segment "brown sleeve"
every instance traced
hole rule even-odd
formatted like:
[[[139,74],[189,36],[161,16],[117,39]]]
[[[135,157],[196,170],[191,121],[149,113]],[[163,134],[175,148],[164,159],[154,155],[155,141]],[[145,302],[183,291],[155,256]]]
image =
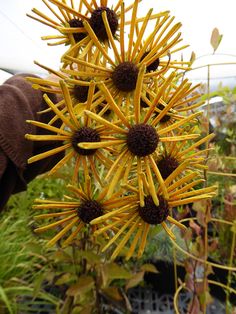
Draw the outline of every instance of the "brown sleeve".
[[[4,152],[3,152],[1,148],[0,149],[0,179],[4,173],[5,170],[8,162],[8,159]]]
[[[24,78],[27,76],[34,76],[29,74],[23,74],[21,75],[15,75],[6,81],[0,88],[0,210],[2,209],[10,196],[12,194],[26,189],[27,183],[39,174],[51,169],[62,156],[62,154],[39,161],[31,165],[27,165],[27,159],[36,154],[55,147],[59,144],[55,142],[33,142],[25,139],[25,133],[36,134],[42,134],[44,131],[26,123],[27,119],[40,121],[46,123],[52,118],[53,113],[42,114],[38,116],[38,112],[48,107],[44,101],[42,92],[38,90],[34,90],[29,82]],[[57,101],[55,94],[48,94],[53,102]]]

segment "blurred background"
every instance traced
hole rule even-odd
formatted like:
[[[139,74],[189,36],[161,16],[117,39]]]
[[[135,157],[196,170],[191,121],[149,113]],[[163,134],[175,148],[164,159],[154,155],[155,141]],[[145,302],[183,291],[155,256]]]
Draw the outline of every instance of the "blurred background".
[[[175,22],[182,22],[182,33],[184,40],[184,44],[189,44],[189,48],[183,51],[183,59],[189,59],[193,50],[196,56],[196,60],[193,68],[210,63],[213,64],[221,62],[230,63],[229,65],[211,67],[211,88],[214,89],[223,80],[227,85],[232,86],[236,85],[236,65],[231,64],[236,61],[236,42],[234,39],[234,32],[236,28],[236,21],[235,17],[236,5],[236,0],[215,1],[197,0],[199,1],[179,0],[159,0],[152,4],[156,12],[168,10],[176,17]],[[41,0],[10,0],[6,1],[1,1],[0,10],[0,30],[1,42],[0,57],[1,81],[3,81],[8,74],[1,71],[6,71],[11,73],[26,72],[41,74],[46,74],[32,62],[35,60],[43,64],[56,69],[60,67],[59,61],[61,54],[65,51],[65,47],[48,47],[46,42],[41,40],[41,36],[55,34],[55,31],[27,17],[25,13],[30,13],[32,8],[36,8],[47,14],[49,13],[47,8]],[[210,43],[211,34],[215,26],[223,36],[221,43],[215,54],[213,54],[213,49]],[[188,73],[188,75],[194,82],[201,81],[206,81],[207,72],[207,68],[200,68]],[[140,2],[139,8],[140,13],[147,12],[150,5],[150,0]],[[109,3],[115,3],[115,0],[110,0]]]

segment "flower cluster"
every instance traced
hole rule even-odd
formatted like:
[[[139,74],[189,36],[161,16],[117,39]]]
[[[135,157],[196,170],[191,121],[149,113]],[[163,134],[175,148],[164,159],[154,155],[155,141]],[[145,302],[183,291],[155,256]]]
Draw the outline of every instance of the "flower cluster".
[[[198,187],[204,182],[203,171],[206,167],[205,158],[208,148],[201,150],[202,145],[211,140],[213,133],[202,138],[197,130],[198,118],[203,112],[193,110],[201,105],[197,91],[198,86],[193,86],[183,75],[183,71],[189,70],[189,63],[178,59],[178,52],[185,48],[181,43],[180,23],[175,23],[169,12],[154,13],[151,8],[144,17],[139,17],[138,0],[127,6],[121,1],[117,0],[115,5],[108,7],[108,0],[93,1],[79,0],[77,6],[73,0],[69,4],[64,0],[44,0],[54,19],[35,9],[31,10],[37,15],[31,17],[55,29],[59,35],[43,37],[47,40],[58,40],[54,44],[63,44],[68,48],[61,58],[61,70],[57,71],[41,65],[57,78],[57,82],[39,78],[29,78],[34,87],[50,93],[52,86],[61,99],[58,103],[52,103],[45,93],[44,99],[55,116],[48,124],[32,121],[27,122],[49,131],[48,135],[25,134],[27,139],[35,141],[59,141],[61,145],[32,157],[27,161],[31,163],[64,151],[64,156],[48,173],[53,174],[69,162],[73,173],[68,186],[68,195],[57,201],[41,199],[36,200],[34,209],[45,209],[51,212],[37,215],[36,219],[49,219],[48,225],[36,228],[36,232],[42,232],[49,229],[59,230],[47,244],[52,245],[64,238],[63,245],[68,245],[80,236],[80,231],[84,228],[89,228],[93,237],[100,235],[107,241],[101,252],[108,250],[111,259],[116,258],[127,245],[126,259],[136,254],[139,258],[144,252],[150,230],[160,224],[170,237],[175,239],[175,235],[169,228],[169,224],[174,224],[184,231],[185,227],[172,217],[172,209],[193,202],[210,198],[214,195],[215,187]],[[54,124],[58,119],[61,123],[58,128]]]

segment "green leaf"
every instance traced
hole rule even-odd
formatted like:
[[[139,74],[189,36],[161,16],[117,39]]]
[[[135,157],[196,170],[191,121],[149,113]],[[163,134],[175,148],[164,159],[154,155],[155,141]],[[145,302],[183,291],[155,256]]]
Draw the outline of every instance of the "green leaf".
[[[232,90],[232,93],[235,94],[236,94],[236,88],[235,86]]]
[[[69,282],[74,280],[76,277],[76,275],[69,273],[65,273],[61,275],[60,278],[57,279],[55,283],[55,285],[62,285]]]
[[[72,314],[91,314],[93,310],[93,306],[89,306],[91,305],[84,307],[78,306],[74,307],[71,313]]]
[[[219,46],[220,43],[222,39],[223,35],[221,35],[219,34],[219,30],[216,28],[214,28],[212,32],[211,39],[210,41],[212,46],[214,50],[214,52],[216,51]]]
[[[141,266],[141,270],[145,271],[146,272],[158,273],[158,271],[154,265],[152,264],[145,264]]]
[[[6,294],[13,295],[15,294],[20,295],[27,295],[32,296],[33,290],[33,288],[25,286],[12,286],[14,287],[9,287],[4,289]],[[39,292],[38,297],[43,299],[44,300],[48,301],[53,304],[57,306],[59,301],[58,298],[50,294],[45,292],[46,293]],[[1,285],[0,287],[1,289]]]
[[[64,251],[60,250],[59,252],[59,250],[55,252],[52,256],[53,260],[56,262],[71,262],[71,258],[69,254],[68,254]]]
[[[90,276],[88,276],[82,275],[79,279],[77,283],[73,285],[67,290],[66,294],[69,296],[75,296],[87,293],[89,291],[94,288],[95,285],[94,282],[93,278]]]
[[[127,283],[125,287],[126,291],[127,290],[138,285],[139,283],[143,281],[143,278],[145,271],[140,271],[142,272],[139,272],[132,277]]]
[[[81,306],[78,306],[74,307],[71,313],[72,314],[80,314],[82,309],[82,307]]]
[[[2,299],[2,300],[6,306],[9,312],[9,314],[14,314],[13,310],[10,304],[10,302],[3,288],[2,287],[1,285],[0,287],[0,299]]]
[[[163,229],[161,225],[156,225],[156,226],[150,229],[149,235],[151,238],[154,237],[162,231],[163,231]]]
[[[132,276],[132,274],[122,267],[114,263],[108,263],[110,264],[106,264],[101,267],[101,272],[103,281],[103,285],[102,286],[104,287],[108,286],[111,281],[117,279],[130,279]]]
[[[42,245],[39,244],[31,241],[32,242],[29,242],[25,244],[24,245],[25,248],[32,253],[41,254],[42,250]],[[44,258],[45,260],[45,257]]]
[[[81,257],[86,259],[91,265],[100,264],[101,262],[101,257],[99,255],[92,252],[86,251],[78,251],[80,252],[76,252],[76,257]]]
[[[114,279],[130,279],[132,276],[132,274],[123,267],[118,265],[115,263],[111,263],[104,265],[103,270],[108,278],[113,280]]]
[[[46,274],[41,273],[36,279],[34,282],[33,297],[35,298],[38,294],[41,288],[42,283],[45,278],[44,279],[45,275]]]

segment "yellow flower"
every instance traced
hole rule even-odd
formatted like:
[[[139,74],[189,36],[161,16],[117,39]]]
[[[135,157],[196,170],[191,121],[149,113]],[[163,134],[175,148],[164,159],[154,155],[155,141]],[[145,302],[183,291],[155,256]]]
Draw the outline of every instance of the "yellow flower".
[[[170,237],[175,241],[175,236],[168,227],[166,221],[175,225],[184,230],[186,227],[171,217],[170,213],[172,208],[204,199],[210,198],[214,195],[215,187],[204,188],[197,190],[192,189],[199,181],[192,182],[191,177],[187,176],[168,186],[169,200],[166,200],[159,188],[156,192],[156,196],[158,199],[158,205],[154,204],[153,197],[149,194],[150,188],[147,183],[148,182],[142,181],[145,188],[145,195],[143,205],[139,199],[139,193],[138,189],[132,186],[127,186],[133,193],[135,200],[131,202],[128,199],[125,205],[119,209],[115,209],[91,221],[90,223],[97,226],[98,230],[94,234],[95,236],[109,230],[109,226],[112,226],[111,233],[111,238],[101,251],[104,252],[114,244],[116,246],[110,258],[114,260],[128,242],[129,244],[129,248],[126,255],[127,260],[134,255],[136,249],[138,248],[138,257],[141,257],[145,248],[148,234],[152,227],[160,224]]]
[[[67,65],[71,63],[72,69],[66,68],[62,70],[67,74],[79,77],[78,81],[82,78],[88,76],[87,68],[90,68],[91,77],[96,81],[103,81],[108,89],[119,105],[121,105],[124,97],[131,98],[137,86],[142,85],[141,91],[143,91],[143,85],[148,84],[152,81],[154,77],[158,76],[162,73],[166,72],[169,68],[170,63],[158,66],[154,68],[154,64],[159,57],[165,55],[166,51],[179,42],[180,33],[176,34],[181,26],[180,22],[172,27],[168,20],[169,17],[168,12],[162,12],[153,16],[151,9],[146,17],[137,21],[138,0],[135,0],[133,5],[132,12],[131,22],[127,23],[128,30],[125,27],[125,17],[124,15],[126,10],[123,3],[121,6],[120,38],[118,44],[114,41],[108,21],[106,12],[101,13],[109,40],[111,50],[106,50],[99,40],[88,22],[84,21],[84,26],[97,49],[95,53],[98,59],[97,65],[86,59],[84,54],[75,57],[71,56],[74,48],[72,47],[70,51],[62,57],[62,61]],[[142,42],[148,22],[155,18],[157,22],[155,27],[143,43]],[[129,39],[127,44],[125,40],[125,32],[129,33]],[[140,24],[140,32],[135,33],[135,28]],[[86,66],[86,70],[81,69],[81,66]],[[150,51],[146,54],[151,44]],[[151,45],[155,42],[156,46]],[[79,70],[75,69],[77,65]]]
[[[84,149],[89,149],[115,147],[119,155],[115,155],[116,158],[112,166],[109,170],[105,178],[106,182],[109,182],[108,196],[110,197],[119,182],[126,183],[133,167],[136,167],[136,172],[139,179],[138,182],[141,200],[143,197],[143,190],[141,180],[143,175],[147,176],[148,183],[153,187],[153,191],[152,195],[157,206],[158,202],[155,192],[152,172],[160,185],[165,198],[168,199],[168,193],[162,177],[155,161],[154,153],[159,151],[159,146],[163,143],[169,142],[184,141],[198,137],[198,134],[192,134],[174,135],[172,131],[189,122],[202,113],[195,113],[167,127],[163,128],[159,128],[159,122],[161,118],[161,114],[152,120],[152,113],[156,104],[161,97],[163,92],[169,83],[170,77],[162,86],[159,91],[149,109],[145,114],[141,116],[140,111],[140,98],[141,84],[135,91],[133,105],[130,112],[128,106],[128,111],[125,116],[112,97],[106,86],[102,82],[100,88],[103,92],[110,107],[119,120],[112,123],[106,120],[100,116],[86,109],[85,114],[102,126],[108,128],[113,134],[113,139],[106,141],[101,140],[99,143],[91,143],[87,142],[81,143],[78,146]],[[165,109],[168,110],[169,103]]]
[[[108,7],[108,0],[42,0],[49,10],[49,16],[36,9],[31,10],[35,15],[28,16],[56,30],[59,34],[41,37],[45,40],[54,41],[48,45],[69,45],[68,50],[61,56],[62,70],[57,71],[36,63],[57,77],[58,81],[39,78],[29,78],[35,88],[47,92],[54,92],[63,98],[54,105],[47,95],[43,96],[49,107],[41,113],[52,110],[55,115],[48,124],[30,120],[27,122],[48,132],[43,135],[26,134],[26,139],[37,141],[55,141],[62,144],[32,157],[28,160],[29,164],[64,151],[64,157],[49,171],[50,175],[69,162],[73,164],[72,185],[68,186],[73,196],[64,196],[64,201],[48,200],[36,200],[34,209],[50,211],[36,216],[37,220],[46,219],[46,224],[37,228],[36,233],[56,229],[56,233],[48,243],[50,247],[63,239],[63,247],[80,237],[80,232],[83,228],[92,229],[94,236],[103,235],[108,241],[101,251],[114,248],[111,259],[115,259],[126,245],[130,247],[126,255],[127,261],[136,251],[139,258],[143,254],[150,229],[160,224],[172,239],[176,238],[168,226],[168,222],[184,230],[184,226],[173,218],[171,214],[172,208],[204,199],[208,199],[215,195],[216,186],[195,189],[197,185],[204,182],[199,172],[206,168],[204,155],[210,148],[199,150],[200,145],[210,140],[214,136],[211,134],[195,142],[191,142],[200,136],[195,130],[197,119],[201,112],[192,113],[192,109],[199,107],[198,94],[194,94],[198,85],[194,86],[181,76],[180,70],[189,70],[190,62],[175,59],[177,54],[187,45],[181,46],[181,23],[173,23],[174,19],[168,11],[153,14],[153,9],[149,10],[145,17],[138,18],[138,5],[141,0],[134,0],[131,5],[125,6],[125,1],[117,0],[113,7]],[[104,115],[111,110],[113,115],[108,118]],[[125,15],[129,10],[131,17],[129,21]],[[55,126],[56,120],[60,120],[60,127]]]
[[[77,47],[83,47],[81,46],[91,45],[91,40],[84,26],[85,22],[89,23],[92,28],[101,42],[106,42],[108,38],[102,18],[102,12],[106,11],[108,21],[113,38],[117,36],[117,32],[119,25],[121,1],[118,1],[114,8],[108,8],[108,0],[100,0],[100,3],[96,0],[89,3],[87,0],[73,1],[67,4],[68,1],[58,0],[43,0],[43,2],[49,10],[49,14],[47,15],[35,8],[31,10],[35,15],[26,14],[27,16],[48,26],[56,30],[61,34],[57,35],[42,36],[42,40],[56,40],[52,43],[47,44],[51,46],[58,45],[75,45],[78,43]],[[130,10],[133,6],[133,4],[126,8],[126,12]],[[50,5],[51,2],[54,5]]]
[[[50,221],[45,226],[39,227],[34,230],[37,233],[41,233],[52,229],[56,229],[60,228],[60,230],[47,244],[48,246],[52,246],[57,242],[63,238],[65,239],[61,245],[66,246],[73,242],[76,238],[80,238],[79,233],[85,227],[89,227],[92,220],[116,208],[124,207],[128,201],[130,202],[134,201],[134,195],[127,196],[123,200],[124,192],[121,190],[114,195],[113,195],[111,199],[105,199],[107,188],[103,189],[99,193],[95,184],[93,184],[89,176],[86,176],[83,184],[78,186],[69,185],[68,188],[73,194],[69,196],[65,196],[65,201],[37,199],[34,204],[33,208],[40,211],[45,210],[50,211],[47,213],[40,214],[34,217],[37,220],[46,219]],[[92,234],[97,228],[96,226],[92,226]],[[104,229],[103,235],[107,238],[106,230]],[[131,217],[132,213],[127,216]]]
[[[59,71],[56,71],[48,67],[37,62],[34,63],[39,66],[50,73],[52,73],[46,79],[42,78],[31,77],[27,77],[27,80],[31,82],[34,89],[38,89],[44,92],[49,93],[53,93],[57,94],[60,101],[54,105],[58,108],[62,108],[61,111],[64,115],[67,111],[67,105],[65,105],[65,101],[63,91],[59,81],[62,80],[66,81],[68,78],[68,76]],[[72,76],[69,83],[66,84],[69,92],[73,109],[75,113],[79,116],[83,114],[83,110],[87,108],[87,104],[89,92],[89,87],[91,84],[91,77],[89,77],[89,71],[87,79],[81,80],[79,82]],[[105,100],[104,96],[102,94],[98,89],[96,85],[91,99],[88,100],[91,102],[91,110],[97,112],[102,110],[101,115],[109,115],[110,111],[109,106]],[[40,112],[41,114],[52,110],[50,107]],[[49,124],[55,121],[56,117]]]
[[[185,174],[187,170],[198,173],[202,170],[208,167],[204,164],[206,161],[205,154],[210,150],[208,149],[199,150],[199,146],[211,140],[215,136],[214,134],[210,134],[195,142],[188,143],[188,141],[176,142],[168,142],[163,145],[161,150],[156,154],[156,163],[159,170],[161,174],[163,179],[171,180],[172,178],[176,178],[176,173],[181,176]],[[175,173],[172,175],[173,171]]]
[[[157,68],[165,68],[167,67],[172,69],[185,70],[189,69],[190,62],[173,60],[173,57],[176,53],[188,47],[190,45],[177,46],[182,40],[180,32],[176,33],[179,29],[182,23],[178,23],[171,27],[175,17],[171,17],[168,13],[164,17],[158,17],[155,24],[152,28],[158,27],[158,30],[155,35],[148,43],[145,40],[144,42],[140,41],[139,52],[141,52],[141,61],[147,63],[147,72],[156,71]],[[135,30],[136,38],[139,39],[142,35],[143,29],[139,26],[139,22],[144,21],[144,18],[134,20],[136,24]],[[150,15],[152,9],[149,12]]]
[[[182,119],[190,112],[194,109],[202,105],[204,102],[199,100],[200,95],[196,91],[197,88],[199,88],[200,84],[193,86],[191,82],[187,79],[183,79],[181,82],[181,77],[176,71],[174,76],[172,71],[171,75],[172,79],[171,79],[169,84],[163,92],[161,97],[157,103],[154,111],[153,112],[153,118],[154,118],[161,114],[161,119],[159,119],[161,126],[165,127],[170,125],[177,121]],[[162,85],[169,77],[161,77],[159,78],[154,78],[152,83],[147,87],[145,92],[141,94],[141,107],[145,109],[151,106],[153,101]],[[166,110],[167,104],[169,109],[168,111]],[[165,114],[162,113],[163,109]]]
[[[64,113],[64,109],[60,110],[54,105],[45,93],[44,98],[48,105],[55,114],[55,119],[50,122],[54,122],[56,119],[60,119],[62,123],[61,127],[56,127],[50,124],[46,124],[36,121],[28,120],[27,122],[54,133],[49,135],[40,135],[26,134],[25,137],[30,140],[37,141],[60,141],[62,144],[56,148],[44,152],[29,158],[28,163],[32,163],[39,160],[43,159],[63,151],[67,154],[50,170],[49,174],[52,174],[64,165],[70,160],[75,158],[74,175],[72,181],[77,180],[78,172],[81,168],[86,176],[91,169],[96,179],[101,183],[101,179],[98,172],[99,172],[100,166],[96,164],[96,160],[108,167],[111,167],[111,162],[98,148],[86,150],[77,146],[81,142],[100,142],[112,138],[106,128],[102,128],[89,118],[88,117],[80,118],[75,114],[68,88],[64,81],[61,79],[60,84],[63,94],[66,107],[65,114]],[[90,84],[88,99],[86,105],[88,109],[91,107],[91,102],[95,87],[93,83]],[[108,153],[110,150],[108,147]]]

